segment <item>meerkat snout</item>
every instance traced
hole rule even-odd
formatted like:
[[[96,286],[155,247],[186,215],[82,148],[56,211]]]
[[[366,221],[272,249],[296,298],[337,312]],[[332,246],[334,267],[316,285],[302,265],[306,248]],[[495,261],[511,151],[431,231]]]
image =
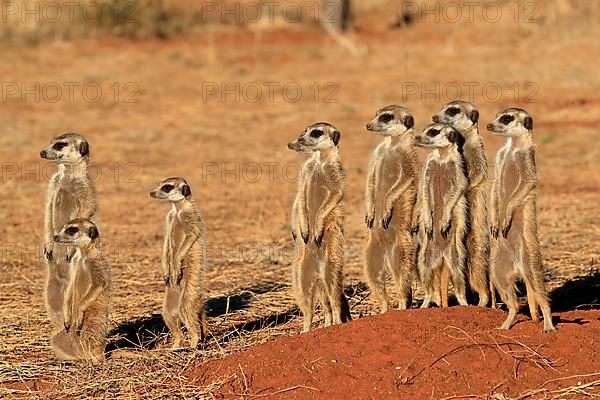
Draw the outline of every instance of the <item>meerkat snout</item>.
[[[369,121],[366,125],[366,129],[370,131],[374,130],[373,129],[373,124],[370,122]]]
[[[488,131],[492,131],[493,129],[493,124],[489,123],[486,125],[486,127]]]
[[[440,119],[438,115],[434,115],[433,117],[432,115],[432,121],[436,123],[439,123],[440,121]]]

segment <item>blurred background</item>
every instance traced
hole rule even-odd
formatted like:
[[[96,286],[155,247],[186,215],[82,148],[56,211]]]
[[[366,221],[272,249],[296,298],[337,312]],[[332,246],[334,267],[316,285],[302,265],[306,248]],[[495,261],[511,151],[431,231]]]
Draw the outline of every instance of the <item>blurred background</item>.
[[[163,285],[159,270],[165,205],[152,201],[147,194],[165,176],[185,176],[204,215],[211,257],[207,275],[208,311],[216,342],[206,354],[216,356],[299,329],[297,313],[289,292],[289,267],[294,257],[288,219],[302,157],[285,146],[309,124],[325,119],[342,131],[340,150],[347,177],[346,216],[346,283],[354,314],[367,315],[377,312],[362,275],[362,247],[365,241],[363,190],[368,156],[380,139],[363,128],[379,107],[399,102],[414,112],[417,130],[427,124],[444,103],[459,98],[477,104],[490,166],[501,141],[485,132],[485,126],[500,110],[512,106],[525,107],[534,117],[534,138],[538,147],[540,236],[550,286],[562,300],[556,307],[598,302],[598,279],[594,280],[599,241],[600,79],[598,72],[600,2],[567,0],[429,1],[374,0],[366,1],[295,0],[201,1],[183,0],[1,1],[0,48],[0,159],[2,163],[0,191],[0,336],[0,355],[13,364],[7,370],[35,377],[43,372],[28,368],[30,359],[51,360],[42,294],[45,270],[40,249],[45,191],[54,167],[39,159],[39,152],[54,136],[75,130],[90,140],[93,176],[98,190],[98,219],[114,274],[113,343],[124,335],[144,331],[162,337],[164,330],[153,316],[160,311]]]

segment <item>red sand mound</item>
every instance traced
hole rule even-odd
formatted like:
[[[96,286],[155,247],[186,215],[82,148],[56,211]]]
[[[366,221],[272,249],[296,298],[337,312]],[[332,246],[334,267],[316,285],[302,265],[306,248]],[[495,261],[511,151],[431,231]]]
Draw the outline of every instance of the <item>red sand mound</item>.
[[[192,375],[198,384],[208,384],[218,379],[227,380],[214,394],[226,398],[237,397],[241,395],[291,399],[317,398],[322,399],[438,399],[454,396],[467,398],[494,394],[494,399],[516,398],[529,392],[538,394],[526,398],[547,398],[558,395],[562,398],[580,398],[584,391],[600,395],[600,311],[578,311],[555,314],[558,332],[542,335],[542,324],[535,324],[523,316],[511,331],[496,330],[506,316],[503,311],[470,307],[453,307],[447,309],[411,310],[364,318],[342,325],[276,340],[221,359],[208,362],[194,369]]]

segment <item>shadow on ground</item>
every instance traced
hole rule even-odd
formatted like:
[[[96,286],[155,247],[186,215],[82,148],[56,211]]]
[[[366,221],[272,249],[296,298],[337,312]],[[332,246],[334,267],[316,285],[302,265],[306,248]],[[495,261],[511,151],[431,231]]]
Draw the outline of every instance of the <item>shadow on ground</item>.
[[[167,336],[168,330],[163,321],[161,314],[156,313],[151,315],[138,318],[132,321],[124,322],[108,333],[110,340],[106,350],[111,351],[118,349],[137,349],[152,350]],[[205,306],[207,316],[212,318],[244,309],[250,307],[255,295],[278,291],[289,288],[285,284],[270,282],[265,282],[239,290],[236,294],[225,295],[208,299]],[[247,333],[263,329],[271,328],[288,322],[300,315],[298,307],[292,306],[286,310],[267,315],[248,321],[229,326],[225,329],[216,332],[216,336],[220,342],[226,342],[242,336]],[[362,293],[369,290],[364,282],[359,282],[358,284],[346,286],[344,292],[350,299],[352,304],[363,300]]]
[[[550,296],[552,307],[552,311],[557,312],[576,310],[581,310],[600,309],[600,270],[592,270],[590,274],[570,281],[564,282],[563,285],[551,291]]]
[[[232,312],[244,309],[249,307],[255,295],[278,291],[280,291],[287,288],[288,286],[284,284],[271,282],[265,282],[241,289],[238,292],[208,299],[205,305],[206,313],[208,317],[217,317]]]

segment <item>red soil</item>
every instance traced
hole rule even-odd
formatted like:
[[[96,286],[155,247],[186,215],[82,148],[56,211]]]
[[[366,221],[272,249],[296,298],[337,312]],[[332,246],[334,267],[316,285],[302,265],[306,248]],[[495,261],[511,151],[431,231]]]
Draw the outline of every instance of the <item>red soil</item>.
[[[426,398],[439,399],[451,396],[465,398],[495,394],[497,399],[516,397],[531,389],[543,388],[549,391],[600,380],[600,311],[573,311],[553,315],[558,331],[551,334],[542,334],[542,324],[535,324],[522,315],[511,331],[496,330],[506,316],[503,311],[471,307],[452,307],[445,309],[411,310],[364,318],[342,325],[279,339],[199,366],[190,373],[196,383],[205,385],[224,377],[228,382],[214,393],[217,397],[229,398],[242,396],[294,399],[422,399]],[[598,394],[600,387],[594,386],[587,391]],[[550,393],[541,392],[536,396],[526,398],[540,398]],[[597,372],[594,376],[572,377]],[[576,394],[562,398],[578,398]]]

